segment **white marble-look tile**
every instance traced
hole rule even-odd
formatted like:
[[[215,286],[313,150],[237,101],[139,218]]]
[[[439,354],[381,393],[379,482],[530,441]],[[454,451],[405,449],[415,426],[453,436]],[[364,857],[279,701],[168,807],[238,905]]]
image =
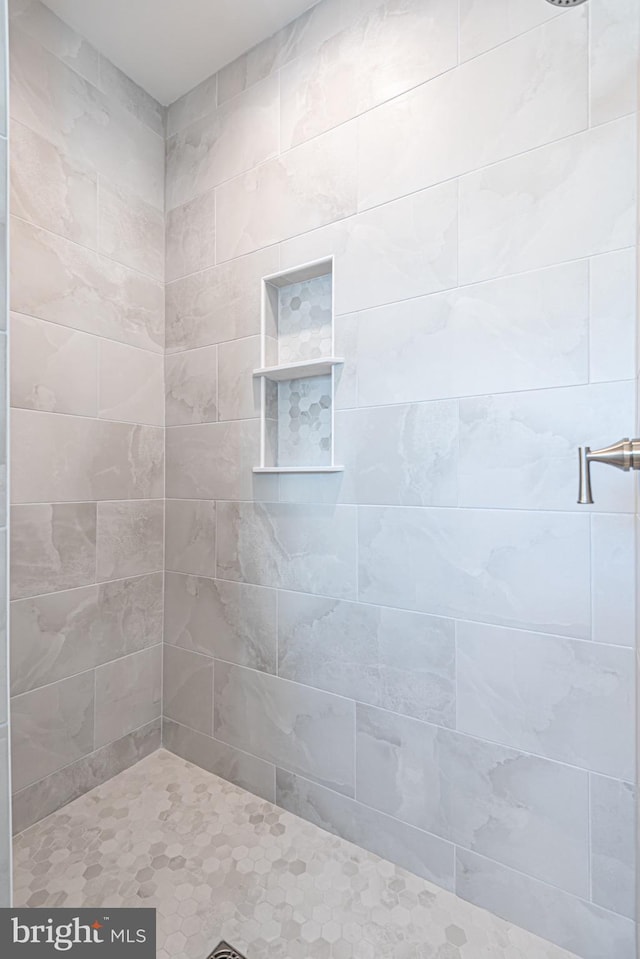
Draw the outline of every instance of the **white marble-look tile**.
[[[467,60],[503,43],[559,15],[560,11],[547,7],[541,2],[531,2],[531,0],[491,0],[490,5],[481,0],[460,0],[460,54],[462,61]]]
[[[39,0],[11,0],[8,4],[11,33],[18,28],[92,83],[98,86],[99,80],[100,53],[79,34],[53,13],[51,9]]]
[[[231,339],[260,334],[261,278],[277,271],[279,263],[278,247],[272,247],[166,284],[166,345],[168,353],[208,346]]]
[[[457,658],[457,729],[475,736],[622,779],[631,779],[634,774],[634,657],[632,650],[460,621],[456,624]]]
[[[335,460],[346,468],[340,484],[339,502],[378,505],[433,506],[457,506],[458,436],[458,405],[456,401],[439,402],[392,406],[339,412],[335,416]]]
[[[164,140],[143,124],[123,106],[107,96],[18,28],[13,28],[11,35],[11,116],[26,125],[78,161],[87,162],[108,179],[126,191],[135,193],[159,210],[163,210],[164,182]]]
[[[463,283],[529,270],[564,261],[602,253],[634,245],[635,240],[636,154],[635,119],[625,118],[554,143],[464,177],[460,180],[460,278]]]
[[[135,196],[125,192],[109,183],[102,176],[99,186],[99,220],[98,239],[100,252],[125,265],[164,282],[164,215],[154,207]]]
[[[635,112],[638,104],[638,73],[640,49],[640,7],[635,0],[599,0],[591,6],[590,65],[591,124],[602,123]]]
[[[167,109],[166,128],[166,134],[169,139],[197,120],[216,110],[217,73],[204,80],[197,86],[170,105]]]
[[[589,515],[583,514],[548,513],[501,510],[461,510],[394,507],[359,507],[359,600],[371,603],[421,611],[427,613],[584,638],[590,636],[589,581]]]
[[[637,277],[636,252],[635,248],[593,257],[590,262],[590,381],[633,379],[636,374],[636,291]]]
[[[585,263],[571,263],[562,266],[483,283],[446,293],[410,300],[336,319],[336,352],[346,360],[338,376],[337,407],[371,406],[587,383],[588,377],[588,325],[589,303],[588,269]]]
[[[585,129],[588,125],[588,17],[585,9],[569,17],[560,17],[469,62],[363,116],[359,122],[359,209],[364,209],[523,152]]]
[[[595,775],[591,775],[591,859],[593,902],[631,919],[635,919],[635,826],[636,788],[629,783]]]
[[[166,215],[166,282],[215,266],[215,189],[169,211]]]
[[[588,774],[584,771],[536,757],[380,709],[357,704],[356,771],[356,792],[358,800],[396,818],[579,895],[588,895]]]
[[[73,159],[61,149],[16,121],[11,123],[11,210],[17,216],[92,249],[97,248],[97,174],[89,164]]]
[[[216,739],[241,749],[268,762],[281,765],[352,797],[354,788],[355,704],[349,700],[318,690],[305,687],[259,671],[216,661],[214,681],[214,735]]]
[[[635,923],[582,899],[466,850],[458,849],[456,853],[456,892],[460,897],[567,949],[584,959],[600,959],[611,956],[617,959],[635,959]]]
[[[356,510],[352,507],[303,506],[287,504],[222,502],[218,504],[218,537],[217,574],[220,578],[347,599],[356,599]]]
[[[100,56],[100,87],[108,97],[120,103],[142,123],[151,129],[164,140],[165,126],[165,108],[143,89],[105,57]]]
[[[260,382],[251,375],[254,369],[260,367],[260,337],[255,336],[223,343],[218,346],[218,411],[220,420],[249,419],[259,415],[260,407]]]
[[[349,26],[326,41],[316,50],[293,60],[281,69],[281,149],[285,150],[332,128],[456,66],[457,62],[457,10],[450,0],[435,0],[427,4],[420,0],[390,0],[374,8],[368,18],[352,18]]]
[[[70,413],[87,416],[98,416],[98,338],[27,316],[15,313],[10,316],[11,336],[11,406],[51,412]]]
[[[463,506],[494,508],[584,510],[577,504],[578,484],[578,447],[588,445],[594,449],[607,445],[620,435],[632,435],[635,419],[635,381],[629,381],[498,395],[460,400],[459,503]],[[635,487],[623,473],[594,464],[591,470],[595,504],[593,510],[633,512]]]
[[[249,172],[221,185],[217,192],[217,253],[219,261],[224,261],[312,230],[356,213],[356,132],[354,124],[345,124],[276,158],[268,160]]]
[[[347,313],[455,287],[457,283],[457,184],[449,182],[390,203],[283,243],[281,247],[281,270],[332,255],[336,258],[335,307],[337,314]],[[311,144],[300,149],[311,149]]]
[[[99,348],[99,416],[104,419],[159,426],[164,425],[164,385],[163,358],[160,354],[136,348],[105,339],[100,339]]]
[[[395,610],[290,592],[280,591],[278,595],[278,674],[284,678],[447,727],[455,725],[455,645],[453,621],[400,610]]]
[[[635,540],[634,517],[630,515],[593,514],[591,519],[592,582],[591,591],[592,613],[592,639],[598,642],[624,646],[634,646],[636,630],[635,587]]]
[[[279,147],[279,81],[276,75],[254,86],[240,96],[214,110],[170,138],[167,143],[166,166],[166,209],[170,210],[210,190],[223,182],[241,174],[278,153]]]
[[[217,347],[213,346],[166,355],[165,360],[166,424],[170,426],[209,422],[216,422],[218,418],[218,398]]]
[[[159,352],[163,344],[164,288],[162,283],[140,274],[65,239],[40,229],[15,217],[12,221],[11,244],[11,306],[15,311]]]

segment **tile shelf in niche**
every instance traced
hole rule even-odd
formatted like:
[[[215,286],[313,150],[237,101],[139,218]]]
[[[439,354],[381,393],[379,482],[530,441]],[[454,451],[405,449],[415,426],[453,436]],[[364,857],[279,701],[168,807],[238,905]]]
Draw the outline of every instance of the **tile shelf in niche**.
[[[253,471],[259,473],[339,473],[343,468],[334,461],[334,401],[337,370],[345,360],[334,355],[334,263],[331,257],[263,278],[262,288],[261,365],[252,375],[259,382],[261,406],[261,440],[260,463]]]

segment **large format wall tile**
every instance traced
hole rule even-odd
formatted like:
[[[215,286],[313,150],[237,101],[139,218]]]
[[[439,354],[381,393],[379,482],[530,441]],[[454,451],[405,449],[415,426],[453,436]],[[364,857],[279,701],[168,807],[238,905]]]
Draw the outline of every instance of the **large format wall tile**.
[[[638,60],[638,38],[640,31],[640,9],[634,0],[601,0],[591,8],[591,82],[590,86],[591,102],[591,121],[594,125],[634,112],[638,106],[637,64]]]
[[[635,825],[636,789],[631,784],[593,775],[591,779],[591,827],[592,859],[591,863],[593,899],[599,905],[633,919],[635,915]]]
[[[479,168],[587,128],[588,122],[588,18],[585,10],[572,17],[559,18],[455,69],[382,107],[365,115],[359,122],[360,173],[359,186],[359,210]]]
[[[342,698],[294,684],[267,674],[217,661],[215,667],[214,715],[214,737],[258,757],[297,772],[347,795],[354,795],[354,704]]]
[[[213,110],[168,140],[166,164],[166,208],[170,210],[208,191],[225,181],[254,168],[261,162],[277,155],[279,147],[279,78],[274,76],[254,86],[248,91],[232,101]]]
[[[202,733],[212,735],[213,719],[213,677],[214,665],[212,659],[191,651],[165,644],[163,652],[163,713],[169,719]]]
[[[166,217],[166,282],[215,266],[215,189],[167,212]]]
[[[577,504],[577,486],[576,449],[583,444],[594,448],[608,445],[616,435],[632,435],[635,422],[635,383],[631,381],[570,388],[554,389],[460,400],[459,504],[463,506],[494,508],[553,509],[585,509]],[[592,469],[596,509],[606,511],[634,511],[634,488],[617,471],[603,469],[597,465]]]
[[[590,630],[589,587],[589,516],[501,510],[463,510],[359,507],[359,598],[363,601],[442,615],[588,638]]]
[[[98,412],[98,339],[86,334],[20,314],[14,313],[10,315],[11,331],[11,406],[50,412],[68,413],[96,417]]]
[[[285,242],[281,246],[282,269],[334,255],[336,262],[335,308],[338,315],[455,287],[457,282],[457,218],[458,196],[456,181],[452,181],[381,206]],[[303,148],[310,149],[315,142]]]
[[[558,11],[546,8],[541,3],[532,3],[528,0],[493,0],[489,6],[482,0],[460,0],[460,54],[463,61],[472,58],[521,34],[558,15]]]
[[[44,778],[59,769],[80,758],[92,750],[94,738],[94,674],[90,671],[13,698],[11,707],[12,721],[13,787],[15,791]]]
[[[277,671],[277,608],[276,591],[247,584],[167,573],[166,580],[165,642],[202,653],[233,663],[272,673]]]
[[[163,597],[162,572],[150,575],[83,587],[15,601],[11,605],[11,687],[14,695],[59,680],[162,641]]]
[[[346,358],[340,388],[340,406],[356,405],[371,406],[586,383],[589,375],[589,273],[586,263],[570,264],[471,286],[441,294],[413,299],[346,317],[338,317],[336,324],[336,352]]]
[[[169,353],[205,346],[240,337],[260,334],[261,278],[278,271],[279,255],[277,248],[270,248],[168,284],[166,288],[166,348]]]
[[[457,505],[458,439],[458,402],[434,402],[338,412],[335,418],[335,460],[346,468],[338,497],[341,502],[379,505],[452,506]]]
[[[54,234],[42,230],[14,217],[12,225],[12,247],[11,306],[15,311],[160,352],[163,344],[163,288],[160,283]]]
[[[134,500],[121,502],[102,502],[97,504],[97,580],[102,581],[118,579],[162,570],[164,561],[164,504],[162,500]]]
[[[164,393],[163,356],[146,350],[138,349],[105,339],[101,339],[99,350],[99,416],[105,419],[159,426],[164,425]]]
[[[213,74],[173,103],[167,107],[166,126],[166,135],[169,139],[184,129],[195,121],[214,111],[217,105],[217,88],[218,74]]]
[[[220,420],[248,419],[258,416],[260,411],[260,382],[252,376],[253,370],[261,366],[260,337],[251,337],[222,344],[218,347],[218,411]]]
[[[278,675],[296,682],[333,692],[361,702],[385,708],[444,726],[455,726],[455,643],[453,622],[414,613],[346,602],[281,591],[278,596]]]
[[[636,373],[635,339],[636,335],[636,249],[629,249],[593,257],[590,262],[590,381],[606,381],[635,378]]]
[[[356,802],[352,799],[278,768],[276,774],[276,800],[279,805],[325,830],[348,840],[444,888],[453,889],[454,845]]]
[[[164,281],[164,218],[162,212],[140,199],[115,187],[101,177],[99,192],[99,223],[98,238],[100,252],[127,266],[147,274],[159,280]]]
[[[221,578],[279,588],[322,594],[339,598],[354,599],[356,590],[356,510],[347,506],[334,507],[222,502],[218,504],[218,540],[217,573]]]
[[[98,172],[124,189],[134,192],[159,210],[163,210],[164,140],[139,121],[124,107],[107,96],[17,28],[11,32],[11,115],[79,161],[89,162]]]
[[[454,67],[457,62],[457,9],[447,0],[434,0],[426,5],[420,0],[391,0],[377,6],[369,17],[356,20],[345,30],[330,38],[315,51],[291,61],[281,72],[281,149],[285,149],[328,130]]]
[[[460,281],[465,283],[533,269],[564,261],[606,252],[633,245],[635,241],[635,199],[636,193],[635,120],[626,118],[560,141],[463,177],[460,182]]]
[[[354,214],[356,210],[356,129],[348,124],[262,164],[251,171],[223,184],[217,192],[217,254],[220,261],[228,260]]]
[[[217,347],[213,346],[167,355],[165,361],[166,421],[168,426],[213,422],[218,421],[218,396]]]
[[[58,146],[51,143],[22,124],[15,121],[11,125],[11,211],[17,216],[92,249],[97,249],[97,175],[90,165],[70,157]]]
[[[634,774],[634,658],[631,650],[574,640],[470,623],[457,623],[457,729],[476,736],[623,779],[632,779]]]
[[[634,646],[636,633],[635,531],[635,517],[631,515],[601,515],[594,514],[591,518],[592,581],[591,597],[592,607],[592,639],[601,643],[609,643],[620,646]]]
[[[18,833],[83,794],[111,778],[159,748],[161,741],[161,721],[157,719],[152,722],[115,742],[103,747],[15,794],[13,798],[13,823],[14,833]]]
[[[66,504],[14,506],[11,511],[11,571],[12,597],[17,598],[71,588],[95,582],[96,564],[96,505],[92,503],[70,503]]]
[[[549,940],[586,959],[601,959],[606,956],[614,956],[618,959],[635,959],[635,928],[633,922],[514,870],[463,849],[458,849],[456,855],[456,892],[461,897]]]
[[[588,895],[588,773],[521,753],[372,707],[357,705],[356,789],[359,801],[427,831],[580,895]]]
[[[215,503],[210,501],[184,500],[174,500],[168,499],[165,503],[165,565],[167,570],[202,576],[215,577],[215,555],[216,521]]]
[[[273,765],[175,722],[165,718],[163,722],[163,746],[185,759],[271,802],[275,802],[275,769]]]
[[[155,646],[99,667],[95,672],[95,746],[99,747],[115,741],[149,723],[161,715],[162,671],[162,646]]]
[[[13,497],[15,502],[58,502],[86,500],[159,498],[163,496],[164,435],[162,429],[92,420],[85,418],[19,410],[12,412],[13,432],[12,455]],[[46,472],[39,468],[43,462],[48,464]]]
[[[100,74],[100,56],[97,50],[67,24],[61,20],[46,6],[38,0],[11,0],[9,7],[9,21],[12,32],[16,27],[43,46],[61,60],[92,83],[98,86]]]
[[[100,56],[100,88],[111,99],[121,104],[141,122],[150,128],[160,137],[164,140],[166,109],[105,57]]]

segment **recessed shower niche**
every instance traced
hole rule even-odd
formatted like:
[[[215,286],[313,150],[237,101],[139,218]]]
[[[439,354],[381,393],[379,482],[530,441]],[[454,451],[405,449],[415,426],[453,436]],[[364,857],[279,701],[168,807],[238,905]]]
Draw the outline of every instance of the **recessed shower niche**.
[[[265,277],[262,283],[261,367],[252,374],[260,381],[261,407],[261,462],[254,472],[337,472],[343,470],[334,462],[334,403],[336,370],[344,361],[334,355],[333,262],[331,258]]]

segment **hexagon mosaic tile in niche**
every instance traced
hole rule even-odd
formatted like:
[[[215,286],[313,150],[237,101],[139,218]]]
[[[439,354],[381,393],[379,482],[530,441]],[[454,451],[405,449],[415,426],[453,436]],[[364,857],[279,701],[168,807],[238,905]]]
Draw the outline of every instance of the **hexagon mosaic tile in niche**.
[[[302,282],[284,286],[279,290],[278,325],[279,363],[287,363],[318,358],[331,355],[332,343],[332,275],[325,275]]]
[[[318,466],[329,465],[331,458],[331,376],[318,376],[307,379],[299,379],[278,383],[278,464],[284,466],[302,463],[309,466]]]

